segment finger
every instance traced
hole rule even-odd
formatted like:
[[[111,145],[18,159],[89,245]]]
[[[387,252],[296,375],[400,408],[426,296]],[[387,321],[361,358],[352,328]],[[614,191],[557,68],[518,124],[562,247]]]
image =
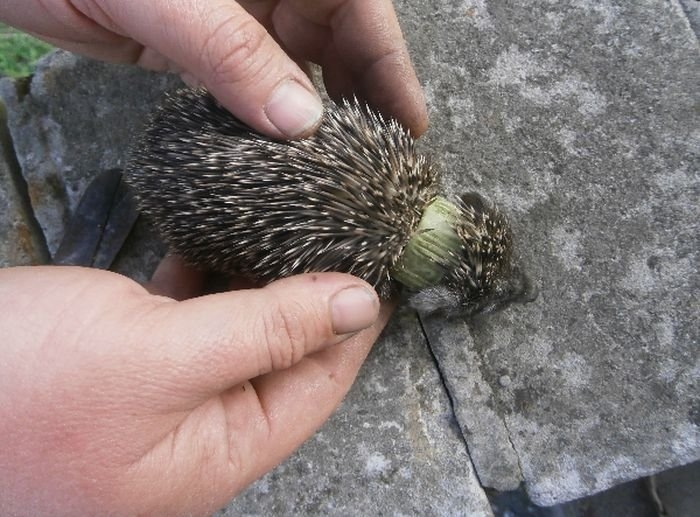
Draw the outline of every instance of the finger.
[[[414,136],[420,136],[427,128],[428,120],[425,99],[410,59],[394,9],[390,0],[370,2],[359,0],[330,0],[323,2],[308,0],[293,0],[283,4],[274,13],[274,27],[281,41],[296,54],[306,56],[322,65],[327,88],[332,97],[356,93],[385,114],[396,118],[409,128]]]
[[[257,432],[252,425],[250,435],[253,440],[249,448],[241,448],[236,456],[240,458],[242,470],[250,476],[244,483],[249,483],[282,461],[318,429],[338,406],[349,390],[368,353],[388,321],[395,307],[393,303],[383,304],[379,317],[374,325],[335,347],[324,350],[309,356],[292,368],[266,375],[252,381],[260,408],[264,415],[258,422],[265,422],[267,433]],[[266,451],[262,454],[252,455],[251,451]],[[246,444],[241,439],[236,443]],[[245,436],[245,432],[238,435]]]
[[[357,89],[371,104],[401,121],[417,137],[427,130],[427,109],[421,88],[412,65],[402,33],[391,2],[387,0],[376,2],[365,2],[354,0],[347,0],[335,13],[331,22],[334,32],[334,46],[330,48],[323,63],[329,72],[330,91],[343,86],[333,84],[333,74],[339,63],[343,63],[351,72]]]
[[[170,502],[181,511],[196,514],[209,514],[289,455],[305,440],[315,432],[339,404],[349,389],[369,351],[389,318],[394,305],[385,304],[377,321],[369,328],[336,346],[310,355],[289,369],[271,373],[250,382],[241,383],[201,405],[179,423],[176,431],[154,446],[131,470],[136,477],[146,480],[163,475],[162,465],[169,465],[168,478],[175,481],[167,487],[173,491],[161,498]],[[153,498],[152,484],[145,481],[136,485],[143,488],[143,493],[130,494],[144,501]],[[182,494],[199,494],[181,501]],[[199,474],[204,470],[209,473],[204,478]]]
[[[307,76],[283,51],[262,25],[237,3],[227,0],[213,0],[206,2],[195,0],[183,0],[176,2],[105,1],[98,2],[102,9],[100,13],[89,13],[93,16],[109,19],[107,23],[118,26],[143,45],[154,50],[183,69],[193,74],[235,115],[256,129],[272,136],[286,138],[296,138],[310,134],[320,122],[322,111],[321,101]]]
[[[166,296],[178,300],[182,300],[196,296],[202,293],[205,281],[205,273],[187,265],[181,257],[174,255],[167,255],[159,264],[150,281],[143,286],[152,294]]]
[[[97,22],[77,9],[73,8],[68,2],[44,2],[20,0],[4,0],[0,5],[0,17],[4,22],[42,39],[55,41],[59,43],[64,41],[71,42],[95,43],[100,45],[118,44],[127,38],[115,32],[110,28]]]
[[[123,353],[133,358],[135,369],[151,375],[151,384],[157,387],[177,385],[178,399],[174,403],[196,404],[241,382],[275,370],[283,370],[297,363],[305,356],[342,340],[372,324],[377,318],[379,305],[376,294],[366,283],[349,275],[328,273],[301,275],[276,282],[264,288],[216,294],[179,302],[161,303],[133,324],[127,339],[135,350],[124,349]],[[148,342],[144,343],[144,336],[148,336]]]

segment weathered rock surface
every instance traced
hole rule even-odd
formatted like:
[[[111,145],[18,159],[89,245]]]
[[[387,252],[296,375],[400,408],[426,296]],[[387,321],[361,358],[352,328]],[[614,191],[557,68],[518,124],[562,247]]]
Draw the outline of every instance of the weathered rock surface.
[[[11,139],[7,130],[4,105],[0,102],[0,267],[41,264],[47,261],[48,257],[42,237],[33,218],[32,212],[27,199],[23,192],[23,184],[20,171],[16,159]]]
[[[32,78],[16,81],[0,79],[0,98],[7,107],[9,128],[34,213],[45,236],[49,251],[53,256],[63,236],[66,222],[75,209],[82,193],[93,176],[104,169],[123,167],[129,145],[164,90],[179,81],[171,76],[146,73],[135,67],[110,65],[81,58],[66,52],[58,51],[41,60]],[[130,273],[141,280],[148,276],[163,248],[141,223],[135,231],[137,238],[129,240],[115,267],[117,271]],[[149,239],[138,239],[139,235],[150,235]]]
[[[472,321],[467,334],[463,324],[444,325],[428,335],[451,393],[481,481],[487,486],[514,486],[522,478],[536,503],[549,504],[570,499],[700,457],[699,340],[699,170],[700,134],[697,123],[700,68],[698,41],[678,3],[658,0],[644,3],[617,1],[440,2],[439,6],[400,1],[399,10],[431,106],[432,128],[425,143],[442,161],[449,190],[478,190],[500,204],[511,217],[524,262],[541,287],[538,302]],[[503,420],[493,433],[483,432],[483,415]],[[521,469],[515,469],[511,449],[515,452]],[[476,365],[462,362],[476,354]],[[466,351],[454,351],[461,341]]]

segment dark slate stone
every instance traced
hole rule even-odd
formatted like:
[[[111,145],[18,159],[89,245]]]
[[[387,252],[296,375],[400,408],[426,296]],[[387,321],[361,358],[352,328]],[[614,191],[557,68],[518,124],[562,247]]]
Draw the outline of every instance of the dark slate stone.
[[[42,59],[32,77],[14,81],[7,79],[0,81],[0,98],[7,105],[8,125],[34,213],[43,232],[51,255],[55,252],[64,233],[66,222],[75,209],[85,188],[94,175],[105,169],[123,167],[129,145],[164,90],[177,82],[172,76],[146,73],[134,67],[110,65],[81,58],[67,52],[57,51]],[[129,274],[141,280],[145,279],[163,252],[163,248],[143,224],[138,224],[135,235],[149,235],[150,239],[131,239],[115,265],[115,270]]]
[[[48,261],[48,256],[40,229],[34,220],[26,192],[7,127],[6,115],[4,106],[0,101],[0,267],[41,264]]]

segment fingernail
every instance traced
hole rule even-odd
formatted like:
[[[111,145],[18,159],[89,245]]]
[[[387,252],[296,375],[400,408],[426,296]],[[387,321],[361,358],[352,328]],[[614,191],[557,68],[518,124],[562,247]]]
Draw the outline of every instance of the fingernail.
[[[375,293],[363,287],[351,287],[342,290],[334,295],[331,300],[331,312],[334,332],[337,334],[346,334],[356,332],[370,326],[376,321],[379,311],[379,303]]]
[[[295,80],[286,80],[275,89],[264,108],[267,117],[277,129],[285,135],[292,138],[304,135],[317,125],[323,113],[323,107],[319,98]]]

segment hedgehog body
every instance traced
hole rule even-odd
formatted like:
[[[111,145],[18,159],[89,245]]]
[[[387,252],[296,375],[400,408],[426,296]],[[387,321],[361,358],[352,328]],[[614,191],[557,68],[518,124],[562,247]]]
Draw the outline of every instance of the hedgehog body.
[[[127,179],[133,187],[143,213],[154,222],[171,248],[192,265],[267,282],[298,273],[332,271],[347,272],[368,281],[385,299],[393,294],[396,281],[410,288],[418,307],[429,310],[457,304],[464,312],[474,312],[522,292],[522,282],[511,283],[511,233],[503,215],[477,195],[469,193],[452,202],[439,195],[436,168],[416,150],[412,137],[394,120],[389,120],[355,100],[329,105],[317,133],[304,140],[278,141],[257,133],[235,118],[204,90],[183,89],[169,96],[154,114],[127,167]]]

